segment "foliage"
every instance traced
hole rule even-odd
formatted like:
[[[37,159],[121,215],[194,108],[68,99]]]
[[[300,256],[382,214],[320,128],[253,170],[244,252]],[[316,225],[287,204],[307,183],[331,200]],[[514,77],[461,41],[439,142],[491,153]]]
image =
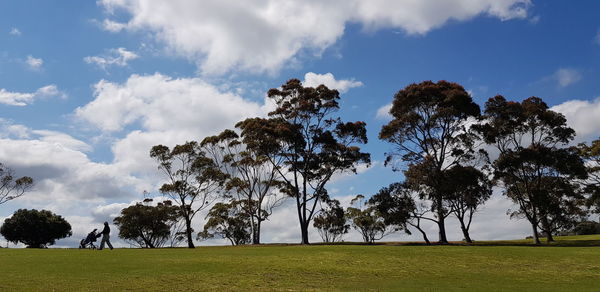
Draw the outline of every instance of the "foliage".
[[[277,169],[272,165],[267,157],[255,149],[247,147],[240,139],[237,133],[231,130],[226,130],[218,135],[205,138],[201,144],[208,156],[212,158],[222,172],[227,175],[225,186],[225,198],[234,201],[244,201],[241,211],[249,218],[253,244],[260,244],[261,225],[283,201],[285,197],[276,192],[281,183]]]
[[[174,224],[180,220],[178,207],[172,205],[171,201],[160,202],[155,206],[149,205],[153,199],[147,199],[142,203],[138,203],[123,209],[120,215],[113,220],[114,224],[118,226],[119,230],[119,237],[131,242],[140,247],[147,248],[152,248],[161,247],[167,243],[171,237],[171,229]]]
[[[332,243],[341,241],[344,234],[348,233],[350,226],[347,221],[343,207],[340,206],[340,201],[333,199],[327,202],[327,208],[322,209],[314,218],[313,223],[313,227],[315,227],[323,241],[327,243]]]
[[[447,200],[450,210],[456,216],[459,221],[464,238],[466,242],[471,243],[472,241],[469,231],[473,217],[477,210],[491,197],[493,184],[483,172],[472,166],[455,165],[451,168],[444,171],[444,184],[445,188],[444,193],[447,194]]]
[[[33,187],[33,178],[25,176],[19,178],[15,178],[13,170],[0,163],[0,205],[21,196]]]
[[[214,199],[217,191],[222,187],[225,179],[224,174],[220,172],[213,161],[205,155],[198,143],[194,142],[188,142],[181,145],[177,145],[170,149],[167,146],[159,145],[152,147],[149,155],[157,161],[159,170],[163,172],[167,180],[160,188],[160,192],[170,197],[175,205],[180,208],[180,214],[185,223],[185,231],[189,248],[194,248],[192,233],[193,233],[192,220],[197,213],[209,206]]]
[[[382,238],[405,227],[403,224],[390,224],[386,223],[384,216],[378,211],[377,207],[365,201],[364,195],[358,195],[350,202],[354,207],[347,208],[346,212],[346,216],[350,221],[353,228],[361,233],[364,242],[372,244],[374,241],[382,239]]]
[[[386,166],[391,164],[394,170],[400,170],[398,165],[400,161],[413,173],[427,174],[427,176],[413,175],[409,185],[421,193],[422,197],[432,201],[431,207],[435,210],[436,221],[439,229],[439,242],[447,243],[445,227],[445,219],[449,213],[444,204],[445,194],[442,189],[442,174],[444,170],[462,162],[471,160],[475,158],[474,147],[475,137],[468,132],[466,125],[469,120],[480,115],[479,107],[464,88],[458,84],[445,81],[434,83],[430,81],[425,81],[418,84],[412,84],[395,94],[390,114],[394,117],[392,121],[382,127],[379,138],[392,144],[394,148],[392,152],[386,154]]]
[[[584,187],[584,192],[589,195],[586,203],[588,207],[592,209],[593,212],[600,214],[600,139],[591,142],[589,146],[583,143],[579,145],[580,154],[585,161],[588,174],[588,178],[582,183]]]
[[[393,225],[402,226],[406,233],[411,234],[406,225],[409,225],[415,228],[421,233],[426,244],[431,244],[425,231],[421,225],[422,219],[436,222],[425,215],[431,212],[431,208],[421,201],[418,201],[418,196],[415,196],[415,192],[405,183],[393,183],[388,186],[383,188],[376,194],[369,199],[369,204],[375,207],[384,219],[384,223],[388,225]]]
[[[20,242],[24,244],[29,248],[44,248],[55,243],[56,240],[72,236],[71,226],[63,217],[46,210],[39,211],[34,209],[29,210],[25,209],[19,209],[14,213],[12,217],[5,219],[4,223],[0,229],[0,234],[7,240],[14,243]]]
[[[232,245],[239,245],[251,243],[250,218],[244,210],[245,201],[233,201],[229,203],[217,203],[211,208],[206,217],[208,220],[204,226],[204,230],[198,234],[198,239],[209,239],[217,236],[228,239]]]
[[[579,222],[573,229],[574,233],[578,235],[585,235],[600,234],[600,224],[599,222],[589,221],[582,221],[584,222]]]
[[[316,212],[317,203],[328,200],[326,185],[335,173],[348,172],[356,172],[357,165],[361,163],[370,163],[370,154],[361,152],[359,145],[367,143],[365,122],[343,122],[332,114],[340,108],[338,102],[340,98],[338,90],[332,90],[323,85],[316,87],[304,87],[298,79],[291,79],[279,89],[270,89],[267,96],[275,102],[277,108],[269,114],[269,119],[256,118],[248,119],[237,124],[236,127],[240,128],[243,142],[247,147],[266,157],[277,171],[283,181],[282,192],[295,199],[300,226],[303,244],[308,244],[308,227]]]
[[[575,148],[560,148],[573,139],[575,132],[566,125],[566,120],[562,114],[551,111],[540,98],[531,97],[520,103],[507,101],[501,96],[495,96],[486,102],[485,114],[481,123],[473,127],[489,145],[493,145],[500,153],[498,159],[494,161],[494,176],[504,184],[504,194],[518,204],[519,209],[510,213],[512,217],[525,218],[532,224],[534,242],[539,243],[538,232],[540,228],[546,233],[548,241],[552,241],[552,232],[577,220],[579,216],[582,200],[573,183],[574,179],[585,179],[586,173],[584,165]]]

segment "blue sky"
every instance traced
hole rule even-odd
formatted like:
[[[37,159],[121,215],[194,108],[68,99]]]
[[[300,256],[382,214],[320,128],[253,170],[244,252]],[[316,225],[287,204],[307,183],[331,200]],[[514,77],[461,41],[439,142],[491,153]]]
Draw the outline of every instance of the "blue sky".
[[[24,197],[0,206],[0,217],[10,216],[17,208],[46,208],[63,215],[74,225],[75,240],[132,202],[140,199],[143,189],[155,194],[160,179],[147,155],[150,146],[161,143],[171,145],[213,134],[248,116],[264,115],[270,107],[264,103],[265,92],[292,77],[323,84],[342,90],[341,116],[347,120],[367,121],[370,142],[365,148],[376,162],[356,176],[340,176],[328,188],[343,201],[358,193],[370,194],[401,177],[380,163],[389,146],[376,138],[381,125],[387,122],[384,107],[390,103],[394,93],[413,82],[444,79],[461,83],[479,104],[498,93],[517,101],[535,94],[566,116],[579,135],[576,141],[586,141],[600,135],[600,1],[457,0],[441,1],[279,1],[175,1],[163,2],[143,0],[60,1],[0,1],[0,160],[22,175],[32,175],[38,183],[35,190]],[[505,213],[512,205],[497,195],[475,220],[474,237],[487,239],[521,237],[529,232],[526,221],[509,221]],[[265,227],[265,240],[292,242],[300,240],[295,215],[284,206]],[[460,237],[459,228],[454,228],[449,238]],[[405,235],[397,235],[397,239],[411,239]],[[75,241],[63,240],[65,246]],[[498,227],[492,233],[489,225]]]

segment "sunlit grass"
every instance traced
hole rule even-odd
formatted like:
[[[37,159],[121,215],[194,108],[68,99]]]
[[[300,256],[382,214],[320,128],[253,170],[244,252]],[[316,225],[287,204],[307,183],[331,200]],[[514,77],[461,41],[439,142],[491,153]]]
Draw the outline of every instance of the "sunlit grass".
[[[292,246],[200,247],[194,250],[182,249],[159,249],[155,250],[121,249],[99,251],[60,249],[37,250],[25,249],[0,249],[0,291],[131,291],[250,290],[277,290],[294,291],[317,290],[407,290],[450,291],[455,290],[502,291],[597,291],[600,286],[600,247],[574,246],[569,247],[489,246],[398,246],[388,245]],[[590,241],[600,242],[600,236],[558,237],[558,242]],[[505,240],[500,244],[510,244]]]

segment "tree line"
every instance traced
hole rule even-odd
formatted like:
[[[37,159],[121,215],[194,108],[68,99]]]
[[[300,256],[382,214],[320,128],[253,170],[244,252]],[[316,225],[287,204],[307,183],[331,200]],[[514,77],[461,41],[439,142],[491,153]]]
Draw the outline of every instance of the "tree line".
[[[499,95],[488,99],[483,110],[461,85],[447,81],[414,83],[395,93],[389,114],[393,117],[379,132],[379,139],[391,145],[384,164],[401,174],[399,181],[383,188],[368,198],[359,194],[346,209],[327,192],[327,185],[335,174],[355,173],[360,165],[369,165],[372,157],[360,148],[367,143],[366,125],[363,121],[345,122],[338,116],[340,93],[325,86],[306,87],[297,79],[291,79],[279,88],[270,89],[266,95],[277,105],[265,118],[248,118],[219,134],[172,147],[157,144],[149,151],[166,181],[158,191],[170,199],[154,204],[150,199],[126,208],[114,220],[121,237],[141,247],[156,247],[184,242],[193,249],[195,239],[226,238],[233,244],[259,244],[262,224],[286,198],[295,201],[301,244],[309,244],[309,229],[311,222],[325,243],[339,241],[351,227],[359,231],[365,242],[371,243],[393,232],[417,230],[428,245],[431,241],[423,226],[426,221],[438,225],[438,243],[447,244],[446,218],[453,217],[458,220],[465,242],[473,242],[469,232],[476,213],[491,196],[495,188],[516,204],[517,208],[506,213],[512,218],[526,219],[530,224],[534,243],[539,244],[541,235],[551,241],[558,232],[572,229],[592,213],[600,213],[600,140],[572,147],[575,134],[562,114],[552,111],[538,96],[519,101],[510,101]],[[195,232],[192,221],[202,210],[207,210],[206,222],[201,231]]]

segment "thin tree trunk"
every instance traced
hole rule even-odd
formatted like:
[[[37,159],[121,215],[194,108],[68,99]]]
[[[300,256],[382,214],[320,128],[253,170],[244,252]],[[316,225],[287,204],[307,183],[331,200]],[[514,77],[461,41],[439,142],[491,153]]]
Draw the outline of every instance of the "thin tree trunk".
[[[537,223],[532,223],[532,228],[533,234],[534,244],[538,245],[541,244],[538,233],[537,228]]]
[[[472,243],[472,238],[471,240],[470,235],[468,229],[467,229],[461,219],[461,229],[463,233],[464,239],[467,243]]]
[[[442,202],[442,199],[438,199],[438,208],[437,212],[438,217],[437,219],[439,230],[439,243],[442,244],[448,244],[448,241],[446,236],[445,223],[445,219]]]
[[[185,219],[186,227],[186,233],[188,244],[188,248],[195,248],[193,241],[192,233],[191,220],[188,215]]]
[[[261,221],[262,220],[258,219],[256,224],[254,233],[253,238],[253,244],[260,244],[260,235],[261,225]]]
[[[547,240],[547,243],[554,242],[553,236],[552,236],[551,232],[551,228],[549,223],[546,217],[544,216],[542,220],[542,223],[544,227]]]

